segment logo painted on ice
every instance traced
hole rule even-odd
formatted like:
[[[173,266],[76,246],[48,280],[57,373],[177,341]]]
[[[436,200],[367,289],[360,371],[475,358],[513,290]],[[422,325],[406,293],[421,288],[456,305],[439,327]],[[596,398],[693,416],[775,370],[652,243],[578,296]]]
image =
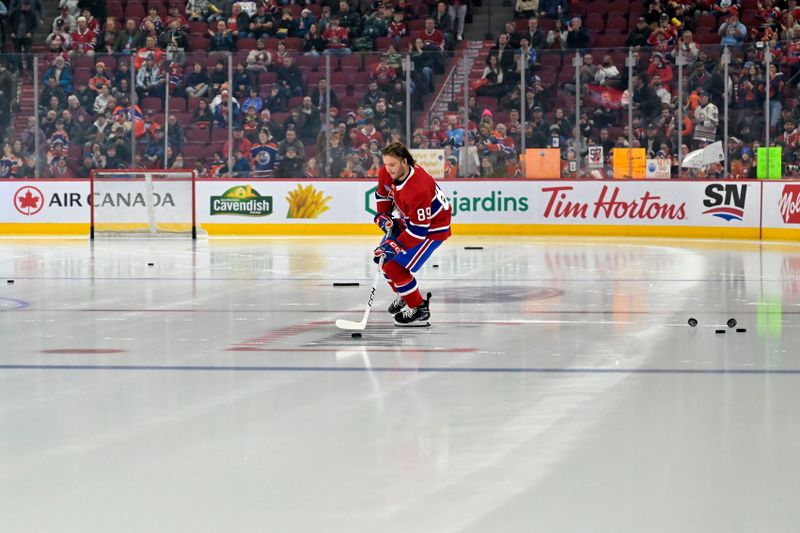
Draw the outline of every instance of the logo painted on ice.
[[[780,212],[784,223],[791,224],[800,224],[800,185],[787,185],[784,186],[779,203]]]
[[[38,188],[31,186],[24,186],[17,190],[14,196],[14,206],[18,212],[26,216],[31,216],[36,214],[41,211],[44,205],[44,195]]]
[[[744,184],[732,184],[714,183],[708,185],[705,190],[706,199],[702,203],[707,209],[702,213],[714,216],[729,222],[733,220],[742,221],[744,216],[746,201],[746,197],[748,185]]]

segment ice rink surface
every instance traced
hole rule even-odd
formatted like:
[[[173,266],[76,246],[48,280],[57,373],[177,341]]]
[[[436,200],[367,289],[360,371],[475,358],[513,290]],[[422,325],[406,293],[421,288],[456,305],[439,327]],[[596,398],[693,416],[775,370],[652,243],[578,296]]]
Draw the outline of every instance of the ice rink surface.
[[[800,523],[800,321],[800,245],[731,242],[565,238],[453,238],[419,271],[420,287],[433,293],[431,329],[395,329],[386,311],[390,290],[381,284],[369,326],[358,341],[333,326],[337,317],[360,321],[375,269],[369,257],[376,239],[291,239],[168,241],[0,240],[0,514],[3,532],[98,532],[555,533],[796,532]],[[747,333],[726,328],[732,316]],[[332,282],[360,282],[360,287],[333,287]],[[689,316],[700,320],[697,329],[687,326]]]

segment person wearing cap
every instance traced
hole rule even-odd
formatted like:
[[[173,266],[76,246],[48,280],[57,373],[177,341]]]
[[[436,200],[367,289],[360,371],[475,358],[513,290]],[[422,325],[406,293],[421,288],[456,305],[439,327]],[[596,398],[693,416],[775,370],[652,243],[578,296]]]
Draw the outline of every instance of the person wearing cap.
[[[647,69],[648,78],[652,81],[655,76],[659,76],[661,81],[666,87],[670,87],[671,82],[673,78],[673,72],[670,63],[664,60],[663,54],[660,52],[654,52],[651,56],[651,61]]]
[[[136,90],[139,98],[148,97],[157,97],[163,99],[166,85],[165,76],[161,68],[156,64],[154,55],[149,55],[146,59],[144,64],[138,71],[136,77]]]
[[[703,88],[697,92],[699,100],[699,103],[694,112],[694,122],[695,128],[693,138],[698,148],[702,146],[706,143],[713,143],[716,138],[716,129],[719,122],[719,113],[718,108],[714,104],[710,102],[709,95]]]
[[[639,16],[635,27],[630,32],[625,44],[626,47],[635,47],[648,46],[648,40],[651,34],[651,30],[644,16]]]
[[[747,36],[747,29],[745,25],[739,21],[738,14],[738,9],[734,6],[727,9],[727,19],[719,26],[718,33],[721,37],[721,45],[726,46],[737,47],[741,46]]]

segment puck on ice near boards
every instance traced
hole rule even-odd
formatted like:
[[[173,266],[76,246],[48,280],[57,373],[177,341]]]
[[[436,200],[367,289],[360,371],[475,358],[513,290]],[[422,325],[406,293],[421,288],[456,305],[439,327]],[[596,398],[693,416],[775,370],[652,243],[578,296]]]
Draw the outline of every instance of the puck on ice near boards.
[[[355,287],[360,286],[360,282],[333,282],[333,286],[336,287]]]
[[[363,334],[355,332],[353,333],[351,333],[351,337],[354,338],[361,338]]]
[[[8,279],[7,282],[7,284],[14,284],[15,281],[12,279]]]
[[[465,246],[464,249],[467,250],[482,250],[485,249],[481,246]]]
[[[147,265],[148,266],[152,267],[153,265],[154,267],[154,263],[150,262],[148,262]]]

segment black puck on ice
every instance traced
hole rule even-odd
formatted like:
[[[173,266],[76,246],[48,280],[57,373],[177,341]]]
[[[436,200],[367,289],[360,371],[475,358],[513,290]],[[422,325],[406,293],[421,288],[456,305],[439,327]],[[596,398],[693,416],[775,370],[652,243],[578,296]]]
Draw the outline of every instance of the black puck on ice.
[[[724,329],[716,329],[715,332],[717,334],[725,334],[726,332],[726,330]]]
[[[150,266],[150,267],[154,266],[154,263],[150,262],[146,264],[148,265],[146,266]]]
[[[734,328],[737,324],[737,322],[735,318],[730,318],[727,322],[727,326],[730,328]]]
[[[736,331],[738,333],[746,333],[746,328],[737,328]]]
[[[352,333],[351,336],[353,338],[361,338],[362,336],[362,334],[360,333],[354,332],[356,333]]]
[[[483,247],[477,246],[465,246],[464,249],[467,250],[483,250]]]
[[[698,323],[697,319],[693,318],[690,317],[688,320],[688,325],[692,327],[696,327],[698,324]]]
[[[8,281],[7,279],[7,284],[14,284],[14,280],[13,279],[9,279]]]
[[[334,282],[333,285],[335,287],[356,287],[360,285],[360,283],[356,282]]]
[[[432,266],[433,268],[437,268],[440,266],[437,264],[433,264]]]

